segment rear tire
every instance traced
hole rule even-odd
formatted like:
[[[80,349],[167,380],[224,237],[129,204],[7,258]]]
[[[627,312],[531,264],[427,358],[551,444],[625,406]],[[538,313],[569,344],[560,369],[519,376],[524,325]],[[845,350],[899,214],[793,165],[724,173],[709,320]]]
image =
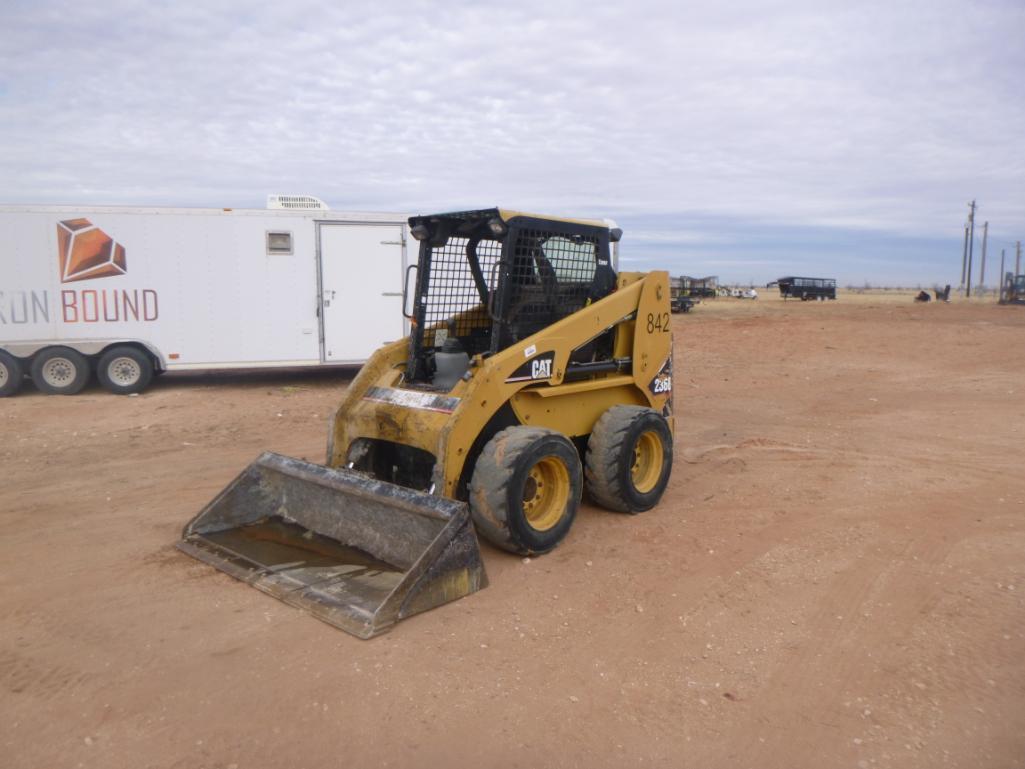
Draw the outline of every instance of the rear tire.
[[[499,432],[485,446],[476,463],[469,487],[470,510],[478,532],[495,545],[510,552],[525,554],[538,554],[550,551],[564,539],[573,523],[582,494],[582,470],[579,454],[570,440],[559,433],[548,429],[515,426]]]
[[[658,503],[668,483],[672,468],[673,451],[672,436],[667,422],[660,414],[651,408],[629,405],[611,407],[599,418],[589,438],[586,456],[586,482],[589,495],[600,505],[610,510],[632,514],[648,510]]]
[[[113,394],[126,395],[140,392],[146,389],[153,377],[154,367],[151,359],[147,354],[134,347],[123,346],[110,349],[101,356],[97,368],[97,376],[103,387]]]
[[[38,352],[31,363],[31,376],[34,383],[41,392],[54,395],[71,395],[79,393],[89,381],[90,371],[88,360],[80,353],[68,347],[50,347]]]
[[[20,388],[23,382],[24,372],[21,362],[12,355],[0,349],[0,397],[5,397],[15,394]]]

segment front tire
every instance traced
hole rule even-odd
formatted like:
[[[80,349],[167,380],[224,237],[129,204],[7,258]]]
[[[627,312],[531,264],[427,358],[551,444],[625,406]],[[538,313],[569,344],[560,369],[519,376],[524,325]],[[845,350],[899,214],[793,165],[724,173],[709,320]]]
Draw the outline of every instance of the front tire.
[[[79,393],[88,383],[90,375],[89,363],[82,354],[68,347],[49,347],[37,353],[31,364],[31,377],[37,388],[43,393],[57,395],[71,395]]]
[[[470,510],[479,533],[500,548],[519,554],[540,554],[553,550],[569,532],[578,508],[582,491],[582,470],[579,454],[570,440],[559,433],[547,429],[516,426],[501,431],[486,444],[476,463],[469,487]]]
[[[154,373],[154,366],[149,356],[136,348],[123,346],[110,349],[101,356],[97,369],[97,377],[105,389],[114,394],[127,395],[141,392],[149,385]]]
[[[24,372],[21,362],[12,355],[3,350],[0,350],[0,397],[5,397],[15,394],[20,388],[23,382]]]
[[[651,408],[629,405],[611,407],[598,419],[589,438],[586,456],[586,482],[589,495],[600,505],[610,510],[632,514],[649,510],[659,502],[668,483],[672,469],[673,449],[672,437],[667,421],[657,412]]]

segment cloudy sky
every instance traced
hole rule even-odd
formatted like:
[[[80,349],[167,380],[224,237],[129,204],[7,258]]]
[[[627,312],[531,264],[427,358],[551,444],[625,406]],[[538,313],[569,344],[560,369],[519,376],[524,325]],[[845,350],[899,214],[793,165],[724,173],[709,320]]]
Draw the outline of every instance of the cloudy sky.
[[[988,278],[995,279],[1000,250],[1025,237],[1025,2],[742,0],[731,2],[458,2],[175,2],[4,0],[0,5],[0,202],[262,207],[269,192],[313,193],[337,209],[424,212],[496,205],[553,213],[612,216],[624,227],[623,265],[760,283],[783,274],[824,274],[848,283],[958,283],[967,201],[979,199],[978,240],[983,219],[990,222]]]

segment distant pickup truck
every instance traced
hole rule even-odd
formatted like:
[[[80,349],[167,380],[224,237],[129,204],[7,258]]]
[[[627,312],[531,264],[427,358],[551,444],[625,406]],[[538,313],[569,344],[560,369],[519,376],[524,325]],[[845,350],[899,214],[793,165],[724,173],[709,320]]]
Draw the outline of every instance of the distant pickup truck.
[[[737,287],[729,290],[729,296],[733,298],[746,299],[757,299],[758,297],[757,291],[753,288],[744,289]]]

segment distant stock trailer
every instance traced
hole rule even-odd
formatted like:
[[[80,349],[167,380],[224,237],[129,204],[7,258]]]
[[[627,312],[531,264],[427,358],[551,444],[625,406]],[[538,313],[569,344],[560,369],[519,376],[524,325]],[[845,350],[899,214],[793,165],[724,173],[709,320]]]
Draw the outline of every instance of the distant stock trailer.
[[[5,236],[0,269],[0,396],[14,394],[29,376],[41,392],[74,395],[95,376],[111,392],[129,394],[143,390],[156,372],[182,370],[358,365],[383,343],[403,338],[409,329],[400,306],[407,264],[408,214],[335,213],[314,198],[271,195],[267,210],[67,206],[0,206],[0,220]]]
[[[816,300],[820,301],[836,299],[836,279],[823,278],[788,276],[780,278],[768,284],[767,289],[778,285],[781,296],[785,299],[797,298],[803,301]]]
[[[1001,285],[999,300],[999,304],[1008,304],[1025,305],[1025,274],[1016,275],[1011,272],[1006,272]]]

